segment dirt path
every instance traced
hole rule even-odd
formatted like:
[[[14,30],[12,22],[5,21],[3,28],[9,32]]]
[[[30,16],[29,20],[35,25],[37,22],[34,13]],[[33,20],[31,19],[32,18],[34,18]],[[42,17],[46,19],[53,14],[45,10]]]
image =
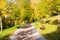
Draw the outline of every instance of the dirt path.
[[[46,40],[43,36],[42,37],[34,27],[33,24],[29,24],[25,25],[24,27],[22,27],[14,32],[12,36],[9,37],[9,40]]]

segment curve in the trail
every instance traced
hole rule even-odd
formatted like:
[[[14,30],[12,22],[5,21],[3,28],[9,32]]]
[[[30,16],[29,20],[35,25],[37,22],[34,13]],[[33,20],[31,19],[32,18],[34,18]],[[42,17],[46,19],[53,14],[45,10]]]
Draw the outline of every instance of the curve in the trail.
[[[12,36],[9,37],[9,40],[46,40],[43,36],[38,33],[38,32],[34,27],[32,23],[31,24],[27,24],[23,27],[22,27],[14,32]]]

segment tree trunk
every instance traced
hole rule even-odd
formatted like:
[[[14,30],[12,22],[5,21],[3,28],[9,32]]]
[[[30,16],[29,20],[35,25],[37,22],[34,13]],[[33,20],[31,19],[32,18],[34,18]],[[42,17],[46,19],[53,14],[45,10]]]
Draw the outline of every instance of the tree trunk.
[[[58,25],[57,34],[58,40],[60,40],[60,14],[58,14]]]
[[[2,18],[0,16],[0,24],[1,32],[3,28],[2,25]]]

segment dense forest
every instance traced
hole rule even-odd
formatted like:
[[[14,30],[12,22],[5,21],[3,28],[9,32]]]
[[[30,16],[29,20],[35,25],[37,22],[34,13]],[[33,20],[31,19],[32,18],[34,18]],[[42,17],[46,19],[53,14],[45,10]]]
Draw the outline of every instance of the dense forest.
[[[56,23],[57,26],[58,18],[57,19],[58,15],[60,15],[60,0],[0,0],[0,31],[3,31],[3,30],[16,26],[16,25],[23,25],[30,22],[32,22],[33,23],[34,22],[40,21],[42,24],[43,22],[48,22],[47,19],[52,20],[52,21],[50,21],[49,23],[53,24]],[[54,21],[54,23],[53,22]],[[45,20],[46,19],[46,20]],[[53,19],[53,20],[52,19]]]
[[[0,0],[0,22],[1,20],[0,25],[1,23],[0,27],[4,26],[3,27],[3,29],[6,28],[16,25],[24,23],[32,22],[41,20],[43,18],[47,18],[58,15],[59,12],[60,14],[60,0],[36,0],[38,1],[34,0]],[[2,30],[2,29],[1,28],[1,30]]]

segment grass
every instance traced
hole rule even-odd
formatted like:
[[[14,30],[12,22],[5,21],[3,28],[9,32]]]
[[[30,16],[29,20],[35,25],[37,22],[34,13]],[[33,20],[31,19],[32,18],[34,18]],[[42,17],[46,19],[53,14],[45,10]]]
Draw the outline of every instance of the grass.
[[[45,26],[45,28],[46,29],[42,30],[40,28],[42,24],[38,22],[34,22],[36,23],[33,23],[35,27],[41,35],[42,35],[48,40],[57,40],[57,25],[48,24],[48,22]]]
[[[44,21],[49,21],[49,19],[51,23],[57,20],[58,20],[58,16],[53,16],[53,17],[41,19]]]
[[[10,35],[17,29],[15,25],[14,27],[9,28],[2,31],[0,31],[0,40],[7,40]]]

